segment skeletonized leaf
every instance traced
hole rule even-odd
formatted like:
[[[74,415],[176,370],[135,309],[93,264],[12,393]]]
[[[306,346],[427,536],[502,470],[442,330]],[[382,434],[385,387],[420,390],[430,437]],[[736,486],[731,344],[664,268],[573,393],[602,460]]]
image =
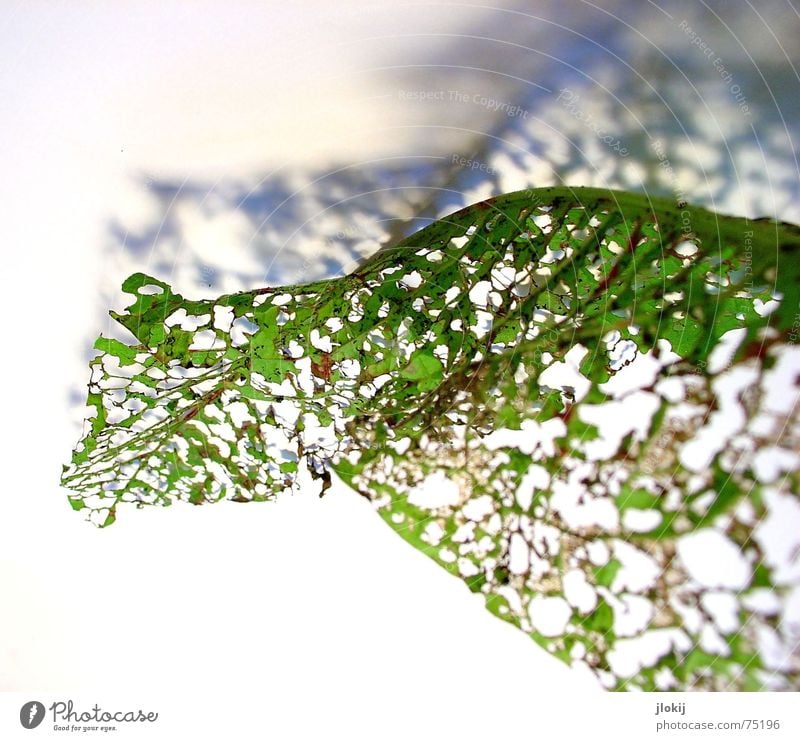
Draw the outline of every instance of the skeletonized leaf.
[[[693,687],[724,689],[798,688],[796,607],[800,586],[798,523],[797,312],[800,282],[800,229],[790,225],[734,218],[639,195],[592,189],[547,188],[515,193],[477,204],[431,225],[340,279],[224,296],[215,301],[186,301],[159,281],[136,274],[123,287],[137,299],[120,320],[141,343],[133,347],[100,338],[88,403],[96,411],[62,481],[77,493],[70,501],[102,525],[114,520],[117,503],[267,499],[292,486],[300,463],[327,482],[330,469],[372,501],[389,526],[487,598],[488,609],[521,628],[554,655],[595,675],[606,688],[679,689]]]

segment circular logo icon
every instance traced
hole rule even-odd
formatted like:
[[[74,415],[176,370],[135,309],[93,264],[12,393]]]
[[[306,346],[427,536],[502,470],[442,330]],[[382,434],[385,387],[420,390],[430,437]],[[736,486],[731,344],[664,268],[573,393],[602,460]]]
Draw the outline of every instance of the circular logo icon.
[[[40,701],[29,701],[23,705],[20,711],[20,721],[23,727],[27,729],[34,729],[43,721],[45,714],[45,707]]]

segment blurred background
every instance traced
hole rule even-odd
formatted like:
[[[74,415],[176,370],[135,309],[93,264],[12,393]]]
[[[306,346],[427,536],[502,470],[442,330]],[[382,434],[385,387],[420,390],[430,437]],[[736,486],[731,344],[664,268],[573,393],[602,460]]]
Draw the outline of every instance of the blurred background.
[[[631,189],[702,204],[719,212],[800,222],[798,5],[787,0],[751,3],[542,0],[481,4],[414,2],[161,2],[26,2],[0,9],[0,108],[4,260],[1,278],[6,346],[5,481],[0,522],[0,690],[87,690],[98,686],[198,690],[220,683],[267,691],[275,728],[290,728],[309,701],[344,719],[358,707],[364,728],[382,729],[399,696],[436,730],[441,708],[479,693],[486,707],[511,707],[541,692],[574,692],[582,685],[525,637],[488,615],[466,588],[397,538],[357,496],[339,486],[322,501],[301,496],[273,504],[127,512],[110,531],[94,531],[70,510],[58,476],[80,434],[88,360],[98,333],[119,335],[105,312],[125,305],[118,286],[131,271],[152,273],[189,298],[344,274],[366,256],[456,209],[500,192],[557,184]],[[499,732],[529,727],[515,714],[497,710],[447,722]],[[302,720],[308,733],[324,728],[323,714]],[[400,736],[416,727],[402,714],[394,727]],[[539,709],[543,719],[564,709],[557,704]]]

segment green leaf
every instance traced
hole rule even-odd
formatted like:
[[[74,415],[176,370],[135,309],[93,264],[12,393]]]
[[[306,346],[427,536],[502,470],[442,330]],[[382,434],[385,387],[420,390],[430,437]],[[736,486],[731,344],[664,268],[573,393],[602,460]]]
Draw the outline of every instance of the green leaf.
[[[349,276],[309,284],[260,289],[207,301],[188,301],[154,278],[136,273],[122,286],[135,300],[117,320],[138,339],[134,347],[101,337],[91,367],[86,430],[62,478],[72,507],[104,527],[130,506],[262,501],[292,489],[303,466],[327,486],[331,471],[369,500],[388,526],[486,599],[486,606],[561,660],[584,667],[610,689],[800,689],[800,666],[794,658],[766,672],[759,634],[783,645],[790,640],[757,605],[765,590],[783,606],[798,583],[797,571],[765,556],[761,523],[787,518],[787,533],[800,529],[794,520],[800,483],[791,447],[800,435],[792,368],[800,284],[800,229],[793,225],[730,217],[644,195],[587,188],[542,188],[501,196],[456,212],[368,259]],[[697,535],[720,548],[730,569],[717,583],[704,585],[686,548]],[[736,630],[712,613],[706,600],[724,603],[740,622]],[[641,666],[625,660],[636,640],[661,648],[641,650]],[[777,474],[766,466],[761,451],[777,451]],[[447,497],[424,498],[447,479]],[[225,314],[233,321],[228,331],[216,320]]]
[[[606,587],[610,587],[612,584],[616,575],[621,567],[621,563],[615,559],[602,566],[594,570],[595,577],[597,584]]]
[[[431,353],[424,351],[418,351],[412,355],[408,365],[400,371],[400,377],[410,380],[417,381],[417,388],[421,391],[427,391],[436,388],[443,379],[443,367],[441,361]]]

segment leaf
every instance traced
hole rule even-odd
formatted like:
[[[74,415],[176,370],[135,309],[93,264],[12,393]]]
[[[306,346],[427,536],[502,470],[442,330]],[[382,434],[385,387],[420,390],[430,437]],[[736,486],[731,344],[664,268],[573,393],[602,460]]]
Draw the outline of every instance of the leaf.
[[[761,607],[766,593],[783,605],[799,584],[796,564],[778,562],[766,525],[797,510],[798,472],[791,446],[800,433],[792,404],[798,350],[792,344],[800,276],[800,229],[791,225],[734,218],[635,194],[586,188],[545,188],[509,194],[459,211],[374,256],[345,278],[223,296],[215,301],[187,301],[160,282],[137,273],[123,286],[136,300],[119,320],[141,343],[129,349],[102,339],[92,369],[88,403],[95,413],[62,481],[77,493],[69,500],[100,526],[114,521],[118,504],[267,500],[294,485],[300,460],[326,485],[331,471],[370,500],[390,527],[485,597],[491,611],[522,629],[553,655],[593,672],[604,686],[615,689],[797,689],[800,669],[790,625]],[[695,556],[698,545],[728,568],[713,576]],[[787,654],[779,663],[761,655],[766,637]]]
[[[418,351],[413,354],[409,363],[405,368],[400,371],[400,377],[417,382],[416,386],[419,391],[427,391],[436,388],[443,379],[443,367],[441,361],[436,358],[433,354],[425,351]]]

